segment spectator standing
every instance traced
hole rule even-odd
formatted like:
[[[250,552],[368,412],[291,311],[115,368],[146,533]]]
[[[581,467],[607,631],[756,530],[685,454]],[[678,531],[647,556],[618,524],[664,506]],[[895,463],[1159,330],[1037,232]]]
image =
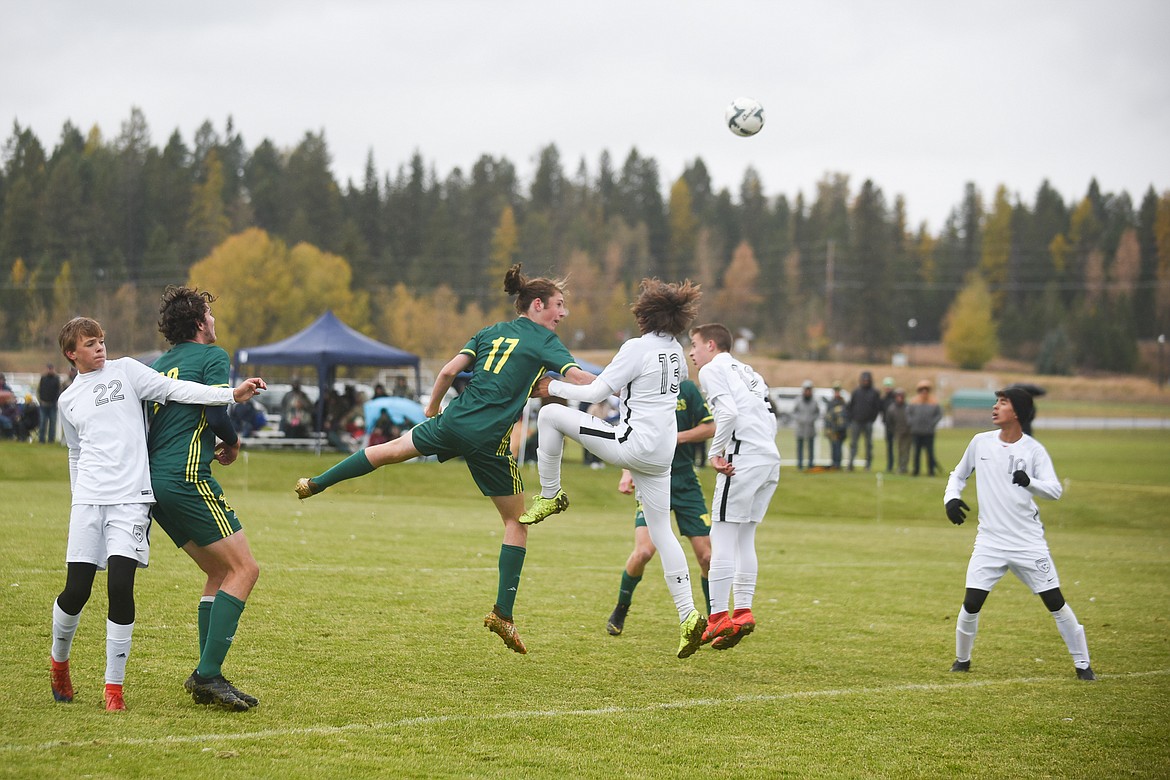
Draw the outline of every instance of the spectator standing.
[[[804,453],[807,446],[807,463],[810,468],[815,464],[814,445],[816,434],[816,423],[820,416],[820,409],[817,401],[813,394],[814,386],[812,380],[805,380],[802,384],[802,392],[795,402],[792,414],[795,426],[795,432],[797,451],[798,470],[804,468]]]
[[[38,397],[40,408],[39,434],[38,439],[40,443],[52,443],[56,441],[57,407],[57,401],[62,390],[62,384],[53,364],[49,363],[41,377],[38,387]]]
[[[394,389],[393,396],[407,398],[411,400],[415,400],[415,394],[410,388],[405,377],[399,375],[396,379]]]
[[[881,416],[885,430],[885,437],[887,460],[886,472],[893,473],[895,466],[895,438],[894,433],[885,423],[886,413],[894,402],[895,394],[894,378],[888,376],[883,379],[882,411]]]
[[[907,415],[914,446],[913,458],[914,464],[912,474],[917,477],[920,473],[921,454],[925,451],[929,476],[934,476],[939,466],[935,458],[934,451],[935,430],[942,417],[941,407],[932,392],[932,384],[927,380],[921,380],[916,387],[916,396],[907,406]]]
[[[846,403],[842,395],[842,384],[839,380],[832,383],[833,395],[827,403],[824,418],[824,432],[830,444],[831,458],[830,464],[832,469],[840,469],[842,465],[843,451],[843,444],[848,431],[849,424]]]
[[[897,456],[896,464],[898,473],[907,474],[912,436],[910,430],[905,397],[905,391],[901,388],[897,388],[894,392],[894,399],[885,412],[884,423],[896,446]]]
[[[313,406],[307,395],[302,389],[299,379],[292,379],[291,388],[281,400],[281,413],[280,428],[288,438],[306,438],[312,426]]]
[[[847,404],[847,415],[849,419],[850,453],[848,469],[853,470],[858,448],[859,438],[863,438],[865,443],[866,470],[871,470],[873,454],[872,431],[874,421],[882,411],[882,400],[878,391],[873,385],[872,372],[864,371],[860,375],[858,387],[853,391]]]

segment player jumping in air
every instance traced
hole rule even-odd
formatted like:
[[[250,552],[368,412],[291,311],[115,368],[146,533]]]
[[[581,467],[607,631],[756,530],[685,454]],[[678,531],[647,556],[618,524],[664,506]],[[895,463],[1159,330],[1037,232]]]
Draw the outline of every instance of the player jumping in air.
[[[625,342],[609,365],[588,385],[578,386],[559,381],[541,380],[537,394],[594,403],[617,393],[620,401],[619,421],[612,425],[578,409],[552,404],[542,407],[538,419],[538,466],[542,491],[519,521],[525,524],[536,523],[567,508],[569,502],[561,486],[561,460],[565,435],[571,438],[604,461],[630,470],[652,539],[661,556],[665,578],[680,619],[679,659],[691,656],[698,648],[707,620],[695,609],[687,562],[680,543],[669,526],[671,465],[677,442],[676,406],[681,382],[687,375],[686,361],[676,337],[694,320],[701,292],[692,283],[668,284],[656,279],[643,279],[639,296],[632,309],[642,335]]]
[[[708,611],[710,607],[707,577],[711,553],[710,537],[711,521],[701,484],[695,471],[694,447],[699,446],[713,435],[715,426],[707,404],[695,383],[685,379],[681,384],[676,409],[676,419],[678,430],[677,443],[671,467],[670,503],[680,534],[689,539],[701,572],[701,584]],[[643,509],[639,502],[635,516],[635,545],[623,570],[617,603],[607,622],[607,632],[614,637],[622,634],[634,591],[641,580],[646,566],[657,552],[650,537]],[[633,476],[628,470],[623,470],[618,489],[627,495],[634,492]]]
[[[955,525],[963,524],[969,507],[960,496],[972,472],[977,471],[978,529],[966,577],[966,593],[956,625],[956,659],[950,671],[968,673],[981,609],[991,590],[1009,569],[1039,597],[1050,612],[1073,660],[1078,679],[1089,681],[1097,679],[1092,670],[1084,630],[1061,593],[1059,579],[1047,545],[1035,497],[1059,499],[1063,490],[1046,449],[1030,435],[1035,409],[1032,394],[1024,387],[1012,386],[997,392],[991,420],[998,430],[976,433],[950,477],[943,497],[947,516]]]
[[[516,318],[483,328],[439,371],[425,413],[430,418],[398,438],[358,452],[316,477],[299,479],[295,491],[304,500],[341,481],[362,476],[381,466],[400,463],[422,455],[435,455],[442,462],[462,455],[481,493],[493,501],[505,526],[500,554],[497,602],[484,619],[484,626],[501,637],[506,646],[519,654],[527,652],[514,624],[513,611],[526,551],[527,527],[518,521],[524,509],[523,482],[509,446],[511,430],[537,380],[550,370],[561,374],[571,381],[590,381],[594,377],[580,368],[555,333],[556,325],[568,315],[561,282],[543,278],[528,279],[516,264],[505,274],[504,290],[515,297]],[[459,373],[473,369],[470,384],[440,413],[440,403]]]
[[[711,562],[710,568],[711,616],[702,640],[720,650],[732,648],[755,629],[756,623],[751,610],[758,576],[758,563],[754,539],[778,484],[780,457],[775,443],[776,419],[767,396],[767,385],[757,372],[731,355],[732,335],[723,324],[713,323],[691,328],[691,356],[699,370],[699,381],[715,419],[715,434],[709,446],[709,463],[718,472],[712,501]],[[734,590],[734,611],[729,613]]]
[[[68,447],[72,502],[69,525],[66,585],[53,606],[51,665],[51,689],[57,702],[71,702],[74,695],[69,666],[72,643],[84,608],[89,598],[97,569],[106,569],[109,600],[107,619],[105,709],[124,710],[123,686],[135,619],[134,584],[136,569],[149,565],[149,510],[154,498],[149,469],[142,401],[223,405],[246,401],[266,386],[259,378],[248,379],[236,388],[206,386],[161,376],[132,358],[106,359],[105,334],[99,322],[83,316],[69,321],[59,333],[60,350],[79,373],[58,401],[63,437]]]

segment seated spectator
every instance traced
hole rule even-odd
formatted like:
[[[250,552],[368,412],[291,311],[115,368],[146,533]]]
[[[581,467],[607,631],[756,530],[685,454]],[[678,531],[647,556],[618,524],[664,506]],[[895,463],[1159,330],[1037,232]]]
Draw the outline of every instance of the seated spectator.
[[[302,389],[299,380],[293,379],[291,388],[281,400],[281,415],[280,428],[286,437],[293,438],[304,438],[308,437],[313,424],[313,406],[308,397]]]
[[[401,429],[391,420],[386,409],[382,409],[379,414],[370,431],[368,446],[379,444],[396,439],[402,434]]]

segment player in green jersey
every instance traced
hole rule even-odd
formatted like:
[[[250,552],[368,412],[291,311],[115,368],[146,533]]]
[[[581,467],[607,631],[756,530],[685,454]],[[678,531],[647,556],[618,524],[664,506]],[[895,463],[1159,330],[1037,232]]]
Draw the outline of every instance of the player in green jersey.
[[[152,515],[174,543],[193,559],[206,576],[198,608],[199,663],[184,685],[196,702],[242,712],[260,704],[256,698],[235,688],[222,674],[222,665],[235,636],[244,605],[259,576],[259,568],[238,519],[210,470],[213,458],[226,467],[236,460],[241,446],[225,408],[180,404],[150,405],[151,416],[148,444],[152,485],[156,500]],[[213,386],[226,386],[229,378],[229,357],[215,342],[215,322],[210,305],[216,298],[209,293],[186,287],[168,287],[160,305],[159,330],[173,347],[155,361],[152,368],[167,376]]]
[[[708,572],[711,554],[710,534],[711,520],[701,485],[695,471],[694,444],[711,439],[715,430],[713,417],[697,385],[691,379],[681,382],[676,406],[677,442],[671,467],[670,502],[681,535],[689,539],[701,572],[701,583],[709,611],[709,597]],[[634,590],[641,581],[645,567],[656,553],[640,502],[635,513],[635,545],[623,570],[617,603],[607,622],[607,632],[615,637],[622,633]],[[634,493],[633,477],[628,470],[623,469],[618,488],[621,493]]]
[[[428,419],[397,439],[363,449],[316,477],[299,479],[295,491],[304,500],[341,481],[362,476],[382,466],[404,462],[422,455],[434,455],[442,462],[462,455],[481,493],[493,501],[505,526],[500,554],[497,602],[483,620],[486,627],[501,637],[507,647],[518,653],[527,653],[513,621],[513,610],[526,550],[527,527],[517,522],[524,509],[523,482],[509,446],[512,427],[523,409],[537,380],[550,370],[561,374],[572,383],[589,383],[595,378],[580,368],[555,333],[558,323],[568,315],[561,282],[544,278],[528,279],[516,264],[505,274],[504,289],[514,300],[519,317],[483,328],[439,371],[425,413]],[[474,371],[467,387],[440,413],[440,403],[458,375],[467,370]]]

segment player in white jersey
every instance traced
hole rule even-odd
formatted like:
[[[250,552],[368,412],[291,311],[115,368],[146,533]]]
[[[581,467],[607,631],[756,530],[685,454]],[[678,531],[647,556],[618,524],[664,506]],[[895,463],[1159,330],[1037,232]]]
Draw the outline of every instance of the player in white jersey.
[[[778,484],[780,457],[776,444],[776,419],[768,399],[766,383],[757,372],[731,355],[732,337],[728,327],[713,322],[690,329],[690,355],[699,371],[699,382],[713,414],[716,428],[708,449],[708,461],[718,473],[712,502],[711,561],[708,576],[712,610],[702,643],[713,642],[716,649],[731,649],[757,627],[751,610],[758,574],[758,561],[753,538],[762,521]],[[734,613],[729,612],[734,594]]]
[[[686,361],[676,335],[684,332],[697,312],[700,289],[689,282],[668,284],[656,279],[643,279],[639,296],[632,309],[642,335],[625,342],[613,360],[590,385],[578,385],[544,379],[538,384],[537,393],[576,402],[596,402],[615,394],[619,397],[619,419],[613,425],[580,410],[558,404],[545,404],[538,417],[538,466],[542,492],[519,520],[525,524],[536,523],[568,507],[568,499],[561,487],[561,459],[566,435],[606,462],[630,470],[654,546],[659,550],[665,578],[680,619],[679,659],[691,656],[699,646],[706,620],[695,608],[687,561],[670,523],[670,469],[677,441],[676,408],[680,385],[687,375]]]
[[[149,509],[154,500],[149,471],[143,401],[224,405],[248,400],[265,385],[259,378],[248,379],[234,390],[169,379],[131,358],[106,360],[105,334],[97,321],[79,316],[64,326],[58,339],[64,356],[78,369],[77,377],[57,401],[61,426],[68,452],[72,498],[66,559],[67,575],[65,588],[54,602],[50,684],[55,700],[68,703],[74,698],[68,660],[82,610],[90,596],[97,569],[108,569],[107,657],[104,698],[106,710],[124,710],[123,685],[135,619],[133,588],[136,569],[149,564]]]
[[[956,657],[951,672],[968,672],[981,609],[992,588],[1009,569],[1039,597],[1052,615],[1072,657],[1079,680],[1095,681],[1083,628],[1062,595],[1056,568],[1052,562],[1034,497],[1059,499],[1063,490],[1046,449],[1030,434],[1035,411],[1032,393],[1020,386],[1011,386],[997,392],[991,420],[998,430],[975,434],[949,479],[944,496],[947,517],[957,526],[964,522],[969,507],[960,496],[972,472],[977,470],[978,529],[966,577],[966,592],[956,625]]]

